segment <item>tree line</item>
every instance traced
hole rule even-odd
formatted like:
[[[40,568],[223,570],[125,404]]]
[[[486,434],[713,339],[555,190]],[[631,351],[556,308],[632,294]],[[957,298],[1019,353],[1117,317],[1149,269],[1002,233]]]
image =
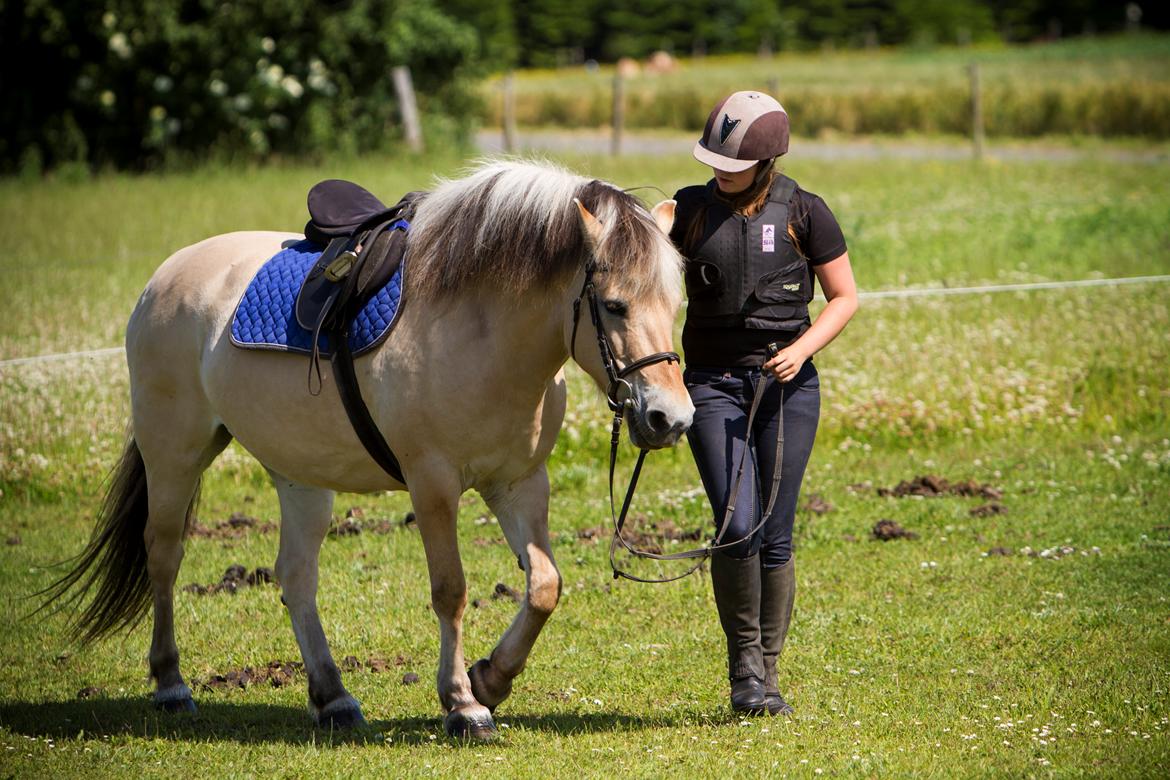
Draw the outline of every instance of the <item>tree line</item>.
[[[764,53],[825,47],[962,44],[996,40],[1011,43],[1142,28],[1166,29],[1170,24],[1170,14],[1162,4],[1088,0],[758,0],[574,0],[439,0],[439,5],[452,16],[471,23],[479,32],[483,59],[493,67],[550,66],[644,56],[661,49],[678,56],[757,51]]]
[[[31,173],[62,166],[144,168],[176,161],[360,152],[383,148],[399,141],[396,100],[388,74],[393,66],[407,65],[413,73],[428,135],[459,143],[479,114],[475,84],[490,72],[516,67],[566,64],[644,56],[657,49],[688,56],[743,51],[773,52],[804,48],[977,42],[992,38],[1012,41],[1111,31],[1128,26],[1167,28],[1167,12],[1155,6],[1084,0],[623,0],[262,0],[0,0],[0,173]]]

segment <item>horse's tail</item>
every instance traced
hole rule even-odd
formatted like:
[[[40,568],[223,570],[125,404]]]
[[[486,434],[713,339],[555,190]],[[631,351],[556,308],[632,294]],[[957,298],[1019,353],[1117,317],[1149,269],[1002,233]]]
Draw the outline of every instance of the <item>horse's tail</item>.
[[[71,635],[85,645],[123,628],[132,629],[144,616],[151,602],[151,584],[147,568],[147,553],[144,536],[148,515],[148,500],[145,464],[135,439],[130,437],[122,456],[112,472],[96,525],[86,548],[76,557],[65,562],[74,564],[70,571],[36,595],[45,597],[37,613],[62,598],[61,607],[77,605],[96,584],[97,594],[71,623]]]

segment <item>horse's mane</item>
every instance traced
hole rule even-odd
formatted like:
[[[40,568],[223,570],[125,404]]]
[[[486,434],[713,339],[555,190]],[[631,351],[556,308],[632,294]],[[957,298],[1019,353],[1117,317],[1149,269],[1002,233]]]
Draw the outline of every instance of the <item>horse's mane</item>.
[[[601,180],[589,180],[546,162],[488,160],[477,163],[464,178],[443,180],[420,202],[411,228],[407,284],[424,297],[436,298],[488,284],[512,295],[545,286],[582,269],[588,252],[573,198],[577,198],[603,223],[605,230],[596,252],[600,260],[622,278],[624,287],[634,294],[669,294],[678,287],[678,256],[638,199]]]

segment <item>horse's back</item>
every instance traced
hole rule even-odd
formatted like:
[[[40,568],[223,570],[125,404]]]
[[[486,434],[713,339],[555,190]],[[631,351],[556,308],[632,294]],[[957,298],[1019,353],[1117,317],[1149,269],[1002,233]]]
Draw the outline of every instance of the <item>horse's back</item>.
[[[127,331],[127,349],[132,353],[145,335],[155,338],[170,330],[205,338],[228,323],[236,303],[258,268],[284,245],[302,238],[299,234],[269,231],[242,231],[214,236],[179,250],[166,259],[149,280],[132,314]]]

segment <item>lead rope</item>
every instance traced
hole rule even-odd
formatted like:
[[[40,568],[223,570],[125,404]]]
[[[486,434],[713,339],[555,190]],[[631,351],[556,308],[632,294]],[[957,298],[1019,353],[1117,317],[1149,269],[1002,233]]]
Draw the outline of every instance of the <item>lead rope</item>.
[[[773,475],[768,503],[757,524],[741,538],[730,542],[721,541],[729,528],[753,436],[752,428],[768,377],[763,373],[756,384],[755,393],[747,422],[744,446],[729,493],[727,505],[720,530],[711,545],[671,554],[660,554],[638,549],[627,542],[622,533],[639,475],[648,450],[641,449],[619,514],[616,510],[614,495],[614,483],[621,424],[624,406],[616,410],[612,428],[610,455],[609,484],[611,516],[614,524],[614,536],[611,542],[609,558],[614,579],[623,578],[642,583],[666,583],[681,579],[696,571],[713,552],[735,546],[749,539],[763,527],[771,513],[777,500],[782,472],[782,463],[784,443],[783,392],[782,387]],[[619,567],[616,560],[616,552],[619,544],[636,557],[663,561],[697,559],[695,563],[680,574],[665,578],[641,578]]]

